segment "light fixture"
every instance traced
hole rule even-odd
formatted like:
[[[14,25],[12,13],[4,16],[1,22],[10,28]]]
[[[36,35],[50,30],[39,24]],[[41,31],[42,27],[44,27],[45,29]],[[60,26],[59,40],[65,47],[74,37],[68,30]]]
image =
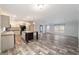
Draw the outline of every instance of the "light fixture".
[[[16,15],[12,15],[12,17],[16,18],[17,16]]]
[[[32,23],[35,25],[35,22]]]
[[[45,4],[37,4],[33,5],[34,9],[38,10],[42,10],[46,8],[48,6]]]

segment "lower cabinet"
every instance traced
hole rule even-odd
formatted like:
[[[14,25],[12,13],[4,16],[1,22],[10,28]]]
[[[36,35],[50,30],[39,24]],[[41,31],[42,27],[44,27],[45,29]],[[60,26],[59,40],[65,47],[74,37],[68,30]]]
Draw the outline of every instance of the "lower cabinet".
[[[13,34],[5,34],[7,35],[4,34],[2,35],[1,36],[1,51],[3,51],[7,50],[11,48],[14,48],[15,44],[15,35]]]

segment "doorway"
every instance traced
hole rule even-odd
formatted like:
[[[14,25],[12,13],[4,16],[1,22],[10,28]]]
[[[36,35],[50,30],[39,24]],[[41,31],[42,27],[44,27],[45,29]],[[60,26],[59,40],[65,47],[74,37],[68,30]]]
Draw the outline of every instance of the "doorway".
[[[43,31],[43,25],[40,25],[39,29],[41,34]]]

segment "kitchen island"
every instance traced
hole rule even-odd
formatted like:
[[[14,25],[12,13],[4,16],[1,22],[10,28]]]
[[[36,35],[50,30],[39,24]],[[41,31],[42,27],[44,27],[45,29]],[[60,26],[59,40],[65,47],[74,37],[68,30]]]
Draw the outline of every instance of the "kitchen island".
[[[22,33],[22,37],[27,43],[31,40],[36,39],[38,39],[38,32],[36,31],[23,31]]]

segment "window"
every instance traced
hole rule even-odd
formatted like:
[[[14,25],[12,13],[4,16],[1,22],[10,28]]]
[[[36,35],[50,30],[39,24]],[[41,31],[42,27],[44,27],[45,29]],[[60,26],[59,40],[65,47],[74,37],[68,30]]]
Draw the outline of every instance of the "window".
[[[58,33],[64,33],[64,25],[55,25],[54,27],[54,31]]]

